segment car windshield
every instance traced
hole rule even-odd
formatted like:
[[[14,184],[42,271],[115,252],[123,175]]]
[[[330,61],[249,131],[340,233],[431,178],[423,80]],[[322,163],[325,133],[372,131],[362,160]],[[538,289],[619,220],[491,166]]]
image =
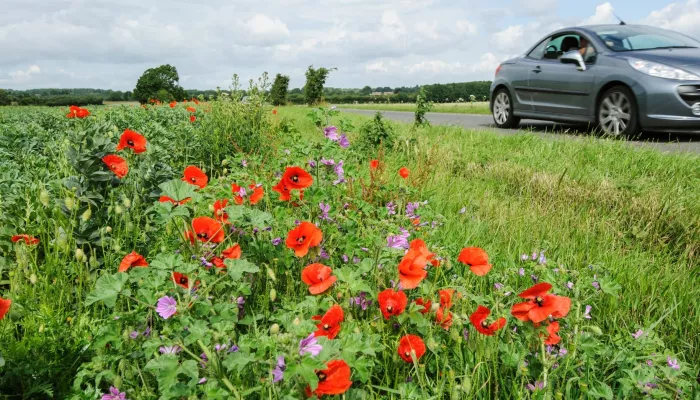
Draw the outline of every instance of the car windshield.
[[[619,25],[621,26],[590,27],[609,49],[618,52],[647,50],[677,48],[696,48],[700,47],[700,42],[681,34],[666,30],[641,26]]]

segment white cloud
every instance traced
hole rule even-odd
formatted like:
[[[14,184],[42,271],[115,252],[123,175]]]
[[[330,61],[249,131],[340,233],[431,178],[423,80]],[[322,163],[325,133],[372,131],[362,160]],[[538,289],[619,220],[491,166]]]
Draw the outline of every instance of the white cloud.
[[[651,12],[641,23],[666,29],[675,30],[700,39],[700,1],[696,0],[689,0],[684,3],[682,2],[672,3],[662,9]]]
[[[366,65],[365,67],[365,71],[369,73],[383,73],[388,72],[388,67],[386,66],[385,65],[383,61],[377,61],[379,62],[374,62]]]
[[[246,26],[253,38],[261,41],[261,43],[276,43],[290,35],[287,25],[278,18],[273,19],[263,14],[257,14],[247,22]]]
[[[33,76],[41,73],[41,68],[37,65],[30,65],[27,69],[23,70],[17,70],[9,73],[8,75],[12,79],[0,79],[0,82],[12,84],[20,84],[30,82]]]
[[[605,24],[609,24],[618,22],[618,21],[614,14],[614,8],[611,3],[608,2],[601,4],[596,7],[595,14],[582,21],[579,25],[588,25]]]
[[[551,14],[557,11],[558,0],[514,0],[513,4],[515,9],[522,11],[529,15],[538,16],[547,14]]]

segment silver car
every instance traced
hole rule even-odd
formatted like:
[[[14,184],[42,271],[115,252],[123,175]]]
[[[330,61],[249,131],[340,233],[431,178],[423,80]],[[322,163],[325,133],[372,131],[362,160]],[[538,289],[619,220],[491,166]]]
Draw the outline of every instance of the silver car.
[[[504,62],[497,67],[495,79],[490,89],[490,106],[496,126],[503,128],[516,128],[521,118],[577,123],[595,123],[604,133],[612,135],[632,135],[642,131],[700,132],[700,42],[679,33],[645,26],[620,24],[616,25],[600,25],[568,28],[559,30],[542,39],[523,55]]]

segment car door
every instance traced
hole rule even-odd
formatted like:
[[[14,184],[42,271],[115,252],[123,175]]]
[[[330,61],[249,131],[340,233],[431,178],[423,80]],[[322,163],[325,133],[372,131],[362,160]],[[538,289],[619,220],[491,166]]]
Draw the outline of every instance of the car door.
[[[532,94],[532,102],[534,111],[538,113],[555,114],[583,117],[593,115],[593,110],[589,110],[592,96],[596,95],[593,90],[596,78],[595,57],[591,57],[592,62],[587,63],[585,71],[579,70],[577,65],[560,63],[559,57],[570,48],[562,48],[562,43],[566,42],[566,37],[575,37],[579,43],[581,36],[576,33],[569,33],[553,38],[548,45],[544,57],[531,70],[529,76],[529,89]]]
[[[545,47],[550,38],[545,38],[535,46],[524,56],[520,57],[512,67],[512,71],[510,80],[515,96],[515,108],[519,111],[534,111],[532,93],[529,89],[529,82],[530,72],[543,56]]]

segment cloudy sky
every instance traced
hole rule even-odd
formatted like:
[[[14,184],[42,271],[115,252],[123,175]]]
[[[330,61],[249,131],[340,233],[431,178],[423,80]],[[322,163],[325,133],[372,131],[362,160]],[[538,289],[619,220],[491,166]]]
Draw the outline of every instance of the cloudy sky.
[[[339,68],[329,76],[327,85],[335,87],[390,86],[411,86],[419,84],[490,79],[499,61],[522,52],[549,31],[565,26],[594,23],[616,23],[613,12],[627,21],[677,30],[700,39],[700,0],[618,0],[612,5],[604,0],[487,0],[227,0],[2,0],[4,10],[0,15],[0,87],[16,89],[52,87],[89,87],[131,91],[144,69],[167,63],[175,65],[179,71],[182,87],[204,89],[229,86],[232,74],[237,73],[246,80],[264,72],[290,74],[292,87],[303,87],[305,69],[310,65]]]

